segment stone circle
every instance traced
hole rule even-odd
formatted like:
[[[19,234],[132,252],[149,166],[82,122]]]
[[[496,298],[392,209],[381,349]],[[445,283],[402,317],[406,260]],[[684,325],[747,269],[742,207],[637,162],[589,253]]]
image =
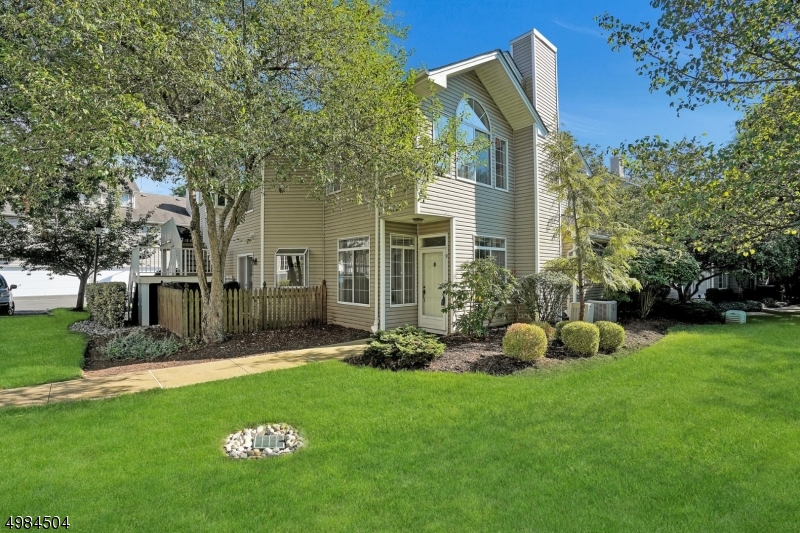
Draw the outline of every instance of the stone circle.
[[[263,424],[255,428],[246,428],[232,434],[227,437],[223,446],[223,452],[232,459],[251,459],[280,456],[292,453],[304,445],[304,439],[300,436],[295,428],[283,423]],[[270,444],[276,444],[278,447],[266,447],[262,449],[256,448],[257,440],[268,440],[262,437],[271,435],[278,437],[271,440]],[[283,447],[279,447],[282,442]]]

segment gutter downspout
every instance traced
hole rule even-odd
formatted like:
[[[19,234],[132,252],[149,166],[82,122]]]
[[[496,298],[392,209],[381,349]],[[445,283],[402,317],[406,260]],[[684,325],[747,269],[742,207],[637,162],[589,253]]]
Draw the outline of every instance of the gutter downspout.
[[[261,194],[261,205],[260,228],[260,269],[261,287],[265,286],[264,258],[265,244],[265,174],[264,163],[262,159],[261,166],[261,175],[262,179]]]
[[[380,330],[386,330],[386,308],[385,304],[386,286],[386,263],[385,228],[385,220],[381,218],[379,223],[381,240],[380,257],[380,271],[379,276],[380,284],[380,288],[378,300],[380,307]]]
[[[375,262],[376,274],[379,275],[378,269],[379,269],[380,254],[379,217],[378,208],[375,206],[375,251],[377,252],[375,255]],[[380,294],[377,294],[375,299],[374,322],[371,329],[374,334],[379,328],[379,308]],[[376,285],[376,292],[378,292],[378,279],[377,275],[375,279]]]

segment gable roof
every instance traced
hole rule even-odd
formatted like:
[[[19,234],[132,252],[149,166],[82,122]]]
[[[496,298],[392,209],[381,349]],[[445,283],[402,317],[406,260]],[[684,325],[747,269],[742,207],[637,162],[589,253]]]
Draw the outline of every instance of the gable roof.
[[[447,88],[447,81],[449,77],[465,73],[470,71],[474,71],[501,111],[514,130],[536,124],[546,133],[549,131],[535,108],[525,93],[522,84],[522,78],[518,70],[506,53],[499,50],[495,50],[430,70],[418,78],[416,86],[420,92],[428,92],[424,86],[426,82],[431,82],[438,87],[443,89]]]
[[[186,207],[186,199],[182,197],[136,192],[133,193],[134,199],[134,206],[132,210],[132,215],[135,219],[148,213],[152,212],[148,221],[149,224],[164,224],[173,218],[177,226],[190,226],[191,217]]]

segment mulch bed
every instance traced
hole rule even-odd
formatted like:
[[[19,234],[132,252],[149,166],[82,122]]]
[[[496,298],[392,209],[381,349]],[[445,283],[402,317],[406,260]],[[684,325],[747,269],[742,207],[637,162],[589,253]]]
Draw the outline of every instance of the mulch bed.
[[[522,361],[504,356],[502,350],[502,341],[506,327],[491,330],[488,339],[478,341],[459,335],[453,335],[441,338],[446,346],[444,354],[432,362],[427,371],[463,373],[468,372],[481,372],[493,375],[508,375],[530,367],[541,368],[564,364],[582,357],[571,352],[558,341],[551,343],[544,358],[534,362]],[[656,342],[666,334],[668,328],[678,324],[678,322],[662,319],[636,320],[622,324],[626,331],[625,349],[632,350],[642,348]]]
[[[92,337],[87,347],[84,363],[84,377],[94,377],[213,361],[259,354],[319,347],[363,339],[369,336],[369,332],[335,325],[325,325],[284,329],[232,335],[223,343],[212,345],[205,345],[198,343],[188,343],[176,353],[146,362],[140,362],[136,360],[118,361],[107,361],[100,352],[100,348],[110,341],[111,336]],[[154,327],[146,330],[148,334],[156,338],[174,335],[164,328]]]

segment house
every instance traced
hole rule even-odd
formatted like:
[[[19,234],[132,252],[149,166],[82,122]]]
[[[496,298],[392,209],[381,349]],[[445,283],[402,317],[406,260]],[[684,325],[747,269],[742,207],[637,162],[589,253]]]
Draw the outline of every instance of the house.
[[[436,333],[453,332],[455,317],[441,313],[444,297],[438,285],[457,278],[461,265],[475,258],[492,257],[519,276],[539,271],[547,261],[562,255],[561,241],[556,231],[561,209],[555,197],[547,191],[543,179],[546,167],[543,137],[558,124],[557,49],[535,29],[512,40],[509,51],[495,50],[425,71],[415,86],[422,96],[433,88],[447,117],[464,116],[461,126],[469,136],[483,136],[490,141],[490,148],[477,155],[482,164],[456,158],[429,187],[426,199],[409,192],[406,209],[388,214],[343,200],[343,192],[332,187],[324,201],[313,200],[304,185],[295,185],[279,190],[256,190],[244,221],[236,230],[226,260],[225,281],[237,281],[241,288],[327,285],[327,322],[370,331],[414,324]],[[190,269],[162,271],[148,280],[153,284],[171,281],[196,281]],[[140,303],[140,319],[146,325],[148,304]],[[274,170],[265,169],[267,182]]]

